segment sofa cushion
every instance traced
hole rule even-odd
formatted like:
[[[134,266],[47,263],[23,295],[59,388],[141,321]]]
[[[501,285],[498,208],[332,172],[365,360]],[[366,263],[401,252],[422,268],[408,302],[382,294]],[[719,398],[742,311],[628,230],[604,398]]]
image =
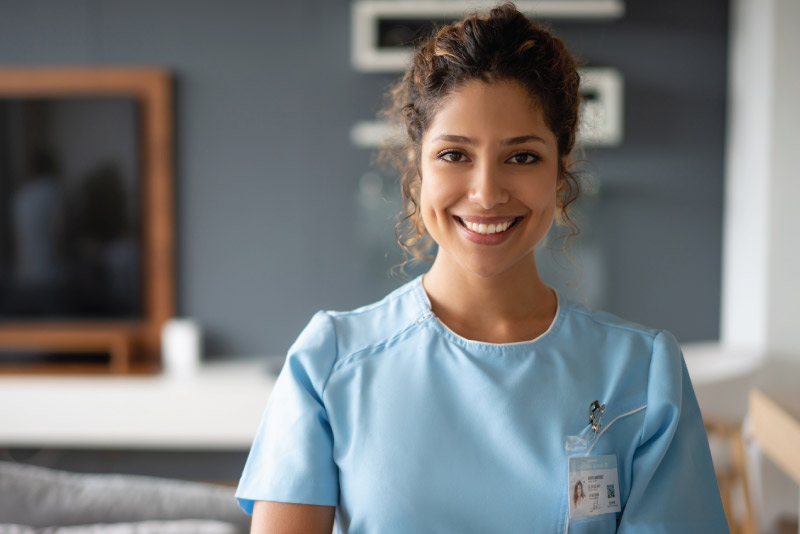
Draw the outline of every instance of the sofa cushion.
[[[0,523],[42,527],[178,520],[209,520],[232,524],[245,533],[249,529],[250,518],[237,506],[234,496],[234,489],[210,484],[136,475],[106,474],[79,474],[10,462],[0,462]],[[151,530],[120,530],[125,533],[156,532]],[[177,523],[174,528],[182,528]]]
[[[61,527],[51,527],[37,528],[20,525],[7,525],[0,524],[0,534],[238,534],[242,531],[232,524],[217,521],[205,520],[176,520],[172,521],[148,521],[129,523],[101,524]]]

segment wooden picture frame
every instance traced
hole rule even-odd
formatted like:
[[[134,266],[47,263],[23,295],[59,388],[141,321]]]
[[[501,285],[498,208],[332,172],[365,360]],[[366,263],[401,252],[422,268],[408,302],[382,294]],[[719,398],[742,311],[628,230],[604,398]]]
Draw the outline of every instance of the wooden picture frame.
[[[174,267],[173,110],[171,77],[167,71],[154,68],[0,68],[0,97],[8,98],[122,96],[136,98],[140,115],[141,225],[142,318],[134,320],[99,319],[90,321],[74,320],[40,322],[28,321],[0,322],[0,350],[44,351],[57,353],[104,352],[110,355],[108,363],[71,365],[57,363],[42,365],[0,366],[0,372],[85,372],[118,373],[152,372],[159,368],[161,330],[164,322],[174,315]]]

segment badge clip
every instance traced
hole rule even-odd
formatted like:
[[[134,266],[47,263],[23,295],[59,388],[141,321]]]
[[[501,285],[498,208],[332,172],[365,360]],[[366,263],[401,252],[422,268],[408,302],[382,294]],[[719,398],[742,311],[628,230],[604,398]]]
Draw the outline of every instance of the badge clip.
[[[589,422],[591,425],[592,430],[596,433],[598,432],[602,425],[602,416],[605,410],[605,404],[601,405],[597,399],[590,404],[590,418]]]

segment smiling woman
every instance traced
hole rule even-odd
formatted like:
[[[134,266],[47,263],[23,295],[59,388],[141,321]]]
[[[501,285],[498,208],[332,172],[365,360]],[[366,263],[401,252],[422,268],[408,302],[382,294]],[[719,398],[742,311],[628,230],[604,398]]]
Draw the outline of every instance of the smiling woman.
[[[400,245],[420,257],[431,242],[439,246],[429,271],[374,304],[349,312],[318,312],[294,344],[276,384],[237,491],[240,505],[253,515],[253,532],[330,532],[335,516],[340,531],[354,533],[455,532],[642,532],[719,533],[727,530],[702,421],[678,344],[672,335],[591,310],[563,297],[543,282],[536,268],[535,249],[555,221],[569,222],[569,206],[579,195],[569,158],[577,127],[579,78],[575,63],[562,42],[505,3],[488,14],[476,14],[443,29],[420,45],[405,75],[394,90],[388,113],[404,124],[408,142],[398,151],[407,226]],[[580,484],[580,503],[570,498]]]
[[[540,107],[521,84],[515,81],[486,82],[474,79],[466,83],[452,94],[438,111],[421,141],[419,212],[426,231],[440,249],[424,281],[435,314],[458,333],[473,340],[495,342],[516,342],[529,340],[544,332],[552,321],[556,306],[555,294],[538,277],[534,248],[547,234],[554,219],[560,168],[564,167],[555,136],[545,122]],[[524,287],[530,294],[525,305],[513,314],[514,320],[506,320],[494,310],[475,311],[462,317],[455,288],[488,283],[496,290],[504,286],[514,293]]]

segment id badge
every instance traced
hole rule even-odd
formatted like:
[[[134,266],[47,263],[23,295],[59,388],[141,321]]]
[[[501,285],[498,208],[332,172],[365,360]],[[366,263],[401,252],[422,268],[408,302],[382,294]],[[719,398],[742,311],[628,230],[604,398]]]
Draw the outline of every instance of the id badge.
[[[602,456],[573,456],[568,458],[569,468],[568,482],[569,486],[569,512],[570,518],[590,517],[619,512],[620,508],[617,460],[616,455],[604,455]]]

